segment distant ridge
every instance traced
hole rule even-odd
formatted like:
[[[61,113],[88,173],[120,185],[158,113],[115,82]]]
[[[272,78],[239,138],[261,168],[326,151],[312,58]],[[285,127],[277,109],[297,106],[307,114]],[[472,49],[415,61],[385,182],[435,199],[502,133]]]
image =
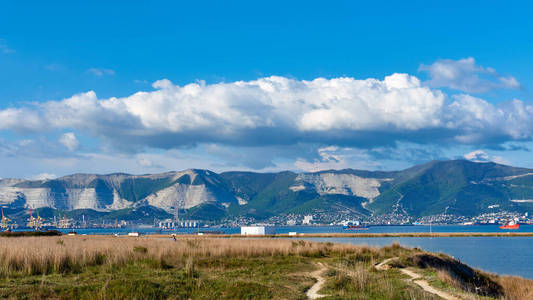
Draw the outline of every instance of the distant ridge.
[[[12,213],[20,213],[29,208],[41,208],[62,211],[83,212],[87,214],[120,216],[134,213],[168,218],[177,207],[191,217],[202,219],[217,219],[243,216],[263,219],[282,214],[305,214],[319,211],[331,213],[342,212],[357,215],[400,213],[415,217],[444,213],[468,216],[499,210],[522,212],[533,211],[533,203],[520,199],[533,199],[533,170],[492,163],[482,163],[464,160],[434,161],[399,171],[371,171],[350,169],[300,173],[288,171],[273,173],[242,172],[236,171],[217,173],[207,170],[194,169],[156,174],[133,175],[121,173],[103,175],[79,173],[48,180],[0,179],[0,205]]]

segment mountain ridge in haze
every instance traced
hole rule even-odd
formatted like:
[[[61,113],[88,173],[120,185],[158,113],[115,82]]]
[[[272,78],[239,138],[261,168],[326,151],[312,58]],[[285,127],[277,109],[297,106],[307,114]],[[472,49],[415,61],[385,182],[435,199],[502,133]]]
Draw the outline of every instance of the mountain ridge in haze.
[[[118,215],[141,211],[146,215],[152,214],[158,217],[170,216],[177,207],[189,217],[210,220],[243,216],[263,219],[282,214],[305,214],[317,211],[342,212],[364,216],[399,212],[414,217],[443,213],[470,216],[493,211],[496,206],[500,210],[524,212],[533,210],[533,169],[513,167],[490,162],[482,163],[465,160],[434,161],[399,171],[372,171],[349,169],[299,173],[288,171],[264,173],[234,171],[218,173],[207,170],[193,169],[155,174],[134,175],[119,173],[103,175],[79,173],[47,180],[0,179],[0,205],[13,212],[36,208],[45,208],[60,211],[89,211],[102,215]]]

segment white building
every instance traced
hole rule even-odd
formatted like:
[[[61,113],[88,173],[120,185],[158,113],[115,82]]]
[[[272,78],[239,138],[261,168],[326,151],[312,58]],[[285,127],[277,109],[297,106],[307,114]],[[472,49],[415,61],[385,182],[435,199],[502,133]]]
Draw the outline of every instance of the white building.
[[[268,235],[275,234],[275,232],[274,227],[260,226],[242,226],[241,229],[241,235]]]
[[[313,219],[312,215],[306,215],[308,216],[304,216],[304,218],[302,222],[302,224],[307,225],[311,224],[311,221],[313,221]]]

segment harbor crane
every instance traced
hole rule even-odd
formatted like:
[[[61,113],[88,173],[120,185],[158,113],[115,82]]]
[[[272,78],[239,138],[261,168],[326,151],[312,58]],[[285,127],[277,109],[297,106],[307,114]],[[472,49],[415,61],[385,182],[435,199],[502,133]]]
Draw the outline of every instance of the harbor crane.
[[[36,217],[33,217],[32,211],[30,209],[30,217],[29,221],[27,225],[28,227],[33,228],[37,231],[42,225],[42,223],[44,219],[39,216],[39,212],[37,208],[36,211]]]
[[[1,213],[0,228],[3,230],[5,230],[9,228],[10,223],[11,219],[7,218],[4,214],[3,208],[1,208]]]

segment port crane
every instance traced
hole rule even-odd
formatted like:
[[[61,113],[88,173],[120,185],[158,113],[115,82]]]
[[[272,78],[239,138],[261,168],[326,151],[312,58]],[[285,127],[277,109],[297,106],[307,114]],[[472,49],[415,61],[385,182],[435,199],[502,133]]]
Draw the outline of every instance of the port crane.
[[[27,226],[36,230],[40,230],[39,229],[42,225],[43,219],[39,215],[38,209],[36,209],[36,217],[33,217],[32,211],[30,209],[30,218],[28,223]]]
[[[69,228],[71,227],[71,223],[69,219],[67,219],[66,215],[63,215],[63,217],[59,219],[59,223],[58,227],[61,228]]]
[[[175,199],[174,206],[174,228],[176,229],[181,226],[180,225],[179,222],[180,222],[179,211],[180,207],[182,208],[185,206],[184,199],[180,197],[179,197]]]
[[[9,224],[11,220],[12,219],[7,218],[4,214],[3,208],[1,208],[1,213],[0,228],[3,230],[5,230],[9,228]]]

